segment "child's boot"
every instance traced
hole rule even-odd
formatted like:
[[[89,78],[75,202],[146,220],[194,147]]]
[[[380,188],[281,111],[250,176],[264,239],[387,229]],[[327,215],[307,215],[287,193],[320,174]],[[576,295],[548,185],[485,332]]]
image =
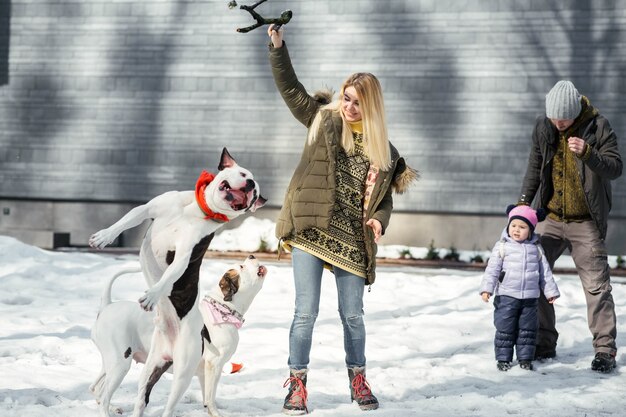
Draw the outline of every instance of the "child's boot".
[[[508,371],[510,368],[511,370],[511,362],[509,361],[498,361],[497,364],[497,369],[501,371]]]

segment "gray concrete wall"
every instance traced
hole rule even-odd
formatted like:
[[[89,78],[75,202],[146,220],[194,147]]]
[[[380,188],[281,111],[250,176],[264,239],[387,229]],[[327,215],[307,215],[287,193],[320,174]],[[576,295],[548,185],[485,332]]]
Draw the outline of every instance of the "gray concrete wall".
[[[255,173],[272,208],[280,207],[284,191],[301,151],[305,130],[292,117],[276,92],[267,63],[267,37],[262,29],[243,35],[234,30],[253,22],[243,10],[228,10],[226,0],[200,1],[5,0],[0,8],[0,198],[4,201],[23,201],[91,203],[141,202],[170,189],[190,189],[201,169],[215,170],[220,149],[226,145],[237,160]],[[422,180],[410,193],[395,200],[395,207],[403,212],[430,213],[474,219],[499,213],[516,200],[528,153],[533,120],[543,112],[544,95],[559,78],[571,79],[609,119],[620,137],[626,136],[626,87],[623,75],[626,71],[626,1],[559,1],[345,0],[285,1],[271,0],[257,9],[269,17],[289,7],[295,15],[286,28],[287,41],[301,82],[312,91],[327,86],[337,88],[348,73],[371,70],[383,83],[391,139],[412,166],[422,171]],[[614,181],[613,219],[626,220],[626,179]],[[72,234],[77,244],[84,244],[89,231],[106,226],[111,218],[98,210],[90,215],[89,228]],[[34,230],[29,218],[44,223],[48,209],[39,214],[31,203],[24,223],[11,222],[11,230]],[[38,230],[58,229],[57,223],[47,223]],[[431,237],[443,243],[448,231]],[[469,223],[480,230],[483,219]],[[2,221],[0,233],[8,232]]]
[[[9,55],[10,33],[10,25],[11,5],[10,1],[5,0],[0,3],[0,86],[8,83],[8,67]]]

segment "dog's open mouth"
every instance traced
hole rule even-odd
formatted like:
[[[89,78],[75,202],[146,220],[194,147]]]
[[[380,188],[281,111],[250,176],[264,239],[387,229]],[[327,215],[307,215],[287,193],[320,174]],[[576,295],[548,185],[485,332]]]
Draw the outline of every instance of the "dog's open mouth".
[[[267,273],[267,269],[266,267],[261,265],[260,267],[259,265],[257,272],[257,276],[264,278]]]
[[[220,184],[218,188],[220,192],[224,192],[224,198],[229,204],[232,209],[236,211],[246,210],[249,206],[249,197],[250,191],[254,189],[254,187],[250,188],[248,184],[238,189],[232,189],[228,181],[224,180]]]

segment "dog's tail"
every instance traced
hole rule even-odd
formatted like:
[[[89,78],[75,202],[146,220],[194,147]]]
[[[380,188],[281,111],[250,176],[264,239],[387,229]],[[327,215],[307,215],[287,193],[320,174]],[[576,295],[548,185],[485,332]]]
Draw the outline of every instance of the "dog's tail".
[[[119,271],[112,276],[107,284],[106,284],[101,297],[101,302],[99,311],[102,311],[104,307],[112,303],[111,295],[111,291],[113,284],[117,278],[123,275],[132,273],[136,273],[141,272],[141,267],[134,267],[132,268],[127,268]]]

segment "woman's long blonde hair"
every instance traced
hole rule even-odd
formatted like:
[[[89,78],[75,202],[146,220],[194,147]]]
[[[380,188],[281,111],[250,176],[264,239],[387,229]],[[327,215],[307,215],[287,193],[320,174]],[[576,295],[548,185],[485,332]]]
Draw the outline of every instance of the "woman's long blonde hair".
[[[358,97],[360,110],[362,117],[364,146],[371,164],[385,171],[391,167],[391,157],[387,131],[386,119],[381,85],[376,77],[370,73],[354,73],[343,84],[340,90],[339,100],[323,106],[317,114],[309,129],[308,140],[311,145],[316,139],[321,121],[321,110],[327,109],[333,112],[340,114],[343,122],[341,145],[350,156],[354,150],[354,142],[351,129],[346,120],[341,107],[345,89],[351,86],[355,88]]]

